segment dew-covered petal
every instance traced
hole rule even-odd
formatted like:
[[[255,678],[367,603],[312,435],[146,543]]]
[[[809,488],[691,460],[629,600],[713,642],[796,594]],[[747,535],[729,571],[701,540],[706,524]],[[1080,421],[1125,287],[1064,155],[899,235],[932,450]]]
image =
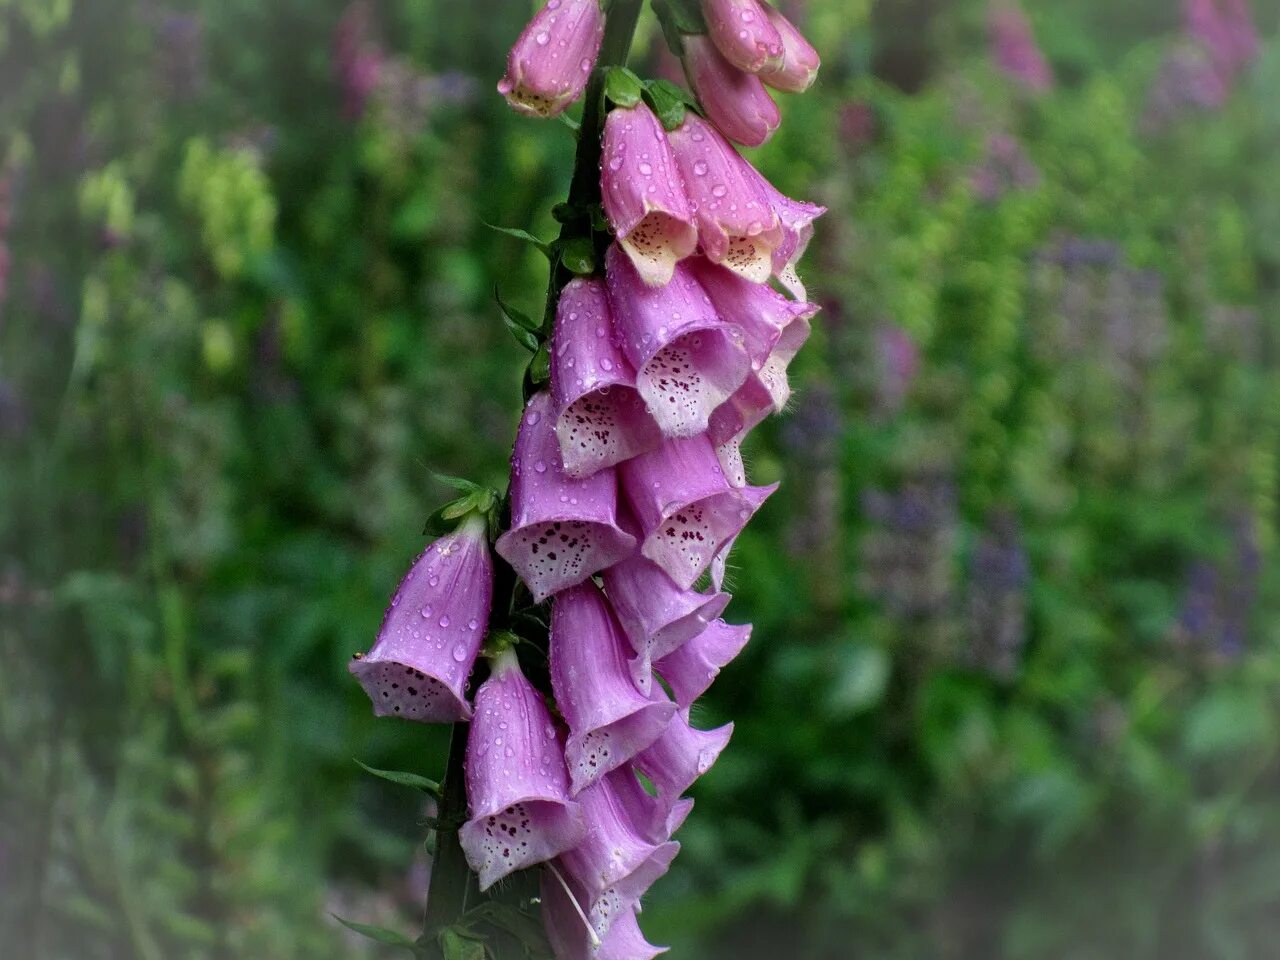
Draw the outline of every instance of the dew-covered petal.
[[[775,7],[765,4],[765,13],[772,27],[777,31],[783,47],[783,52],[779,62],[765,67],[759,71],[760,79],[767,85],[784,92],[801,93],[808,89],[816,79],[821,63],[819,54],[797,28]]]
[[[711,768],[730,739],[733,729],[733,723],[708,731],[697,730],[689,724],[686,710],[675,716],[662,736],[634,759],[634,766],[648,777],[655,787],[657,799],[667,811],[672,808],[691,785]]]
[[[710,415],[746,380],[750,367],[740,328],[722,321],[712,308],[710,300],[682,263],[676,266],[671,281],[660,289],[644,285],[631,262],[614,245],[608,250],[606,269],[610,304],[623,351],[637,371],[636,388],[663,433],[668,436],[691,436],[706,430]]]
[[[624,493],[644,537],[640,552],[661,567],[679,587],[690,589],[715,556],[737,534],[776,486],[734,488],[728,481],[711,442],[706,435],[684,439],[669,439],[655,451],[627,462],[620,467]]]
[[[598,56],[604,32],[604,15],[597,0],[550,0],[528,23],[508,55],[506,72],[497,87],[513,109],[530,116],[549,117],[558,115],[581,96]]]
[[[745,146],[760,146],[768,140],[780,124],[781,118],[778,108],[758,76],[738,69],[727,61],[708,37],[701,35],[685,35],[684,39],[684,61],[690,81],[708,117],[724,135]]]
[[[706,258],[739,274],[754,283],[763,284],[770,277],[773,251],[783,243],[782,225],[761,184],[763,179],[715,128],[693,112],[689,112],[682,123],[669,136],[676,162],[694,206],[700,246]]]
[[[572,478],[565,472],[549,393],[541,392],[530,400],[522,418],[513,454],[510,487],[512,521],[510,529],[498,539],[494,548],[520,574],[537,601],[581,581],[630,554],[635,540],[617,526],[617,483],[613,468],[603,468],[584,480]]]
[[[471,718],[471,709],[465,698],[466,683],[487,629],[492,593],[493,569],[484,521],[477,516],[454,532],[435,541],[415,562],[393,595],[373,649],[352,659],[348,668],[371,698],[376,715],[402,717],[423,722],[454,722]]]
[[[621,249],[628,255],[642,280],[648,285],[661,286],[670,281],[676,264],[696,250],[697,234],[689,201],[662,124],[643,101],[630,108],[618,107],[609,112],[604,125],[601,167],[601,189],[603,205]]]
[[[652,700],[637,688],[627,661],[627,642],[605,597],[590,581],[558,593],[553,604],[550,640],[551,681],[556,701],[571,731],[565,749],[572,793],[576,796],[590,784],[627,761],[659,736],[674,713],[674,704]]]
[[[737,656],[749,640],[752,629],[751,624],[731,625],[717,619],[702,632],[655,663],[654,668],[670,689],[680,709],[686,710],[707,690],[722,668]]]
[[[603,581],[608,598],[636,654],[632,661],[632,672],[640,689],[649,693],[651,663],[669,653],[700,632],[726,608],[730,598],[725,592],[705,593],[681,588],[658,566],[638,552],[603,572]]]
[[[512,872],[552,858],[579,843],[587,831],[580,805],[571,799],[562,742],[541,695],[524,676],[512,650],[495,659],[491,675],[476,693],[474,717],[469,731],[465,766],[470,818],[460,829],[459,838],[469,865],[478,874],[481,891]]]
[[[755,0],[703,0],[702,6],[710,37],[721,54],[729,63],[740,70],[752,73],[781,68],[785,50],[782,37],[765,12],[767,5]]]
[[[635,388],[635,371],[619,348],[603,282],[595,278],[574,278],[561,293],[551,348],[551,391],[556,413],[555,430],[558,438],[565,471],[570,477],[583,478],[658,446],[663,435]]]

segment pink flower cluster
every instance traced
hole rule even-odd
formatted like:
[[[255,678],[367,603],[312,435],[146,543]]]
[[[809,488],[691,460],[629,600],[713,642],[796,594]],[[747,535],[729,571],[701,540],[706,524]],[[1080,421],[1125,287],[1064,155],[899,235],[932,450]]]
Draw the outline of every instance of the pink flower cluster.
[[[661,951],[646,942],[638,926],[639,899],[667,869],[680,846],[671,837],[691,811],[685,792],[715,761],[729,740],[733,724],[706,731],[691,725],[690,708],[747,641],[752,628],[725,623],[724,565],[735,538],[775,488],[749,485],[739,448],[746,433],[789,401],[788,365],[808,336],[814,313],[794,270],[823,208],[785,197],[738,154],[724,128],[761,115],[762,82],[784,90],[806,88],[818,66],[816,53],[774,9],[755,0],[704,3],[708,34],[683,37],[691,74],[710,122],[690,108],[670,131],[643,100],[609,111],[601,135],[600,192],[612,235],[600,274],[575,277],[560,291],[548,344],[549,385],[527,400],[510,461],[509,523],[492,547],[526,585],[533,606],[549,601],[549,675],[553,706],[525,675],[509,639],[494,635],[487,649],[490,673],[468,703],[468,680],[488,629],[494,577],[485,519],[473,512],[420,556],[392,600],[375,647],[350,665],[380,713],[424,721],[470,721],[465,768],[470,818],[458,833],[482,891],[514,871],[542,863],[542,905],[549,939],[559,959],[647,960]],[[550,116],[581,95],[599,49],[605,21],[595,0],[549,0],[516,42],[500,89],[521,112]],[[699,57],[734,84],[698,88]]]
[[[1205,51],[1224,90],[1228,90],[1239,73],[1258,55],[1259,37],[1251,16],[1247,0],[1184,0],[1184,15],[1187,35]]]
[[[1050,89],[1054,83],[1053,72],[1037,43],[1030,22],[1016,0],[993,0],[989,13],[989,34],[992,59],[1001,70],[1032,92],[1040,92]]]

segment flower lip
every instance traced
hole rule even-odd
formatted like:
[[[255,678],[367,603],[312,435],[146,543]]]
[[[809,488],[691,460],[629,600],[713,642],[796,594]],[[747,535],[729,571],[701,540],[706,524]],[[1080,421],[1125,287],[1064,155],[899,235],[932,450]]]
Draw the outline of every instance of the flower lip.
[[[661,440],[661,433],[636,389],[634,371],[616,343],[616,335],[603,282],[595,278],[575,278],[562,290],[552,339],[550,379],[556,414],[555,428],[566,474],[581,479],[655,447]]]
[[[574,479],[565,472],[550,395],[544,391],[534,396],[526,406],[513,453],[510,495],[512,518],[510,529],[498,538],[494,548],[520,575],[538,603],[565,588],[581,582],[630,553],[635,540],[617,526],[617,483],[612,467],[605,468],[584,479]]]

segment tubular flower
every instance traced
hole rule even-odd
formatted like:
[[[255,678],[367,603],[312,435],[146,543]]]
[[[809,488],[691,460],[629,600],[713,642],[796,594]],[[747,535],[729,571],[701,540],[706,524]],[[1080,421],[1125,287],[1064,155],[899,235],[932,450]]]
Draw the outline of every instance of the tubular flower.
[[[653,452],[627,462],[621,467],[624,493],[645,536],[640,552],[660,566],[680,588],[689,589],[721,550],[725,548],[777,486],[734,488],[727,480],[710,440],[703,435],[690,439],[670,439]]]
[[[661,122],[642,101],[630,108],[617,108],[609,112],[604,125],[601,167],[601,190],[603,205],[620,247],[627,253],[644,283],[662,287],[671,279],[676,263],[695,252],[698,238],[691,207]]]
[[[582,843],[558,858],[565,872],[574,879],[585,896],[582,905],[597,936],[604,939],[616,919],[634,912],[636,902],[649,888],[655,880],[666,872],[680,845],[676,841],[651,842],[631,820],[627,805],[616,789],[614,778],[600,779],[577,795],[590,828]]]
[[[664,434],[671,437],[689,437],[706,430],[710,414],[742,385],[750,371],[741,328],[723,322],[712,309],[708,298],[683,263],[676,266],[670,283],[658,289],[645,285],[629,260],[613,244],[606,255],[606,272],[610,303],[622,349],[638,372],[635,387]]]
[[[817,305],[788,300],[765,285],[754,283],[705,261],[694,261],[692,268],[720,317],[743,328],[752,370],[741,388],[714,412],[709,422],[709,434],[714,442],[722,444],[745,433],[773,412],[781,412],[791,395],[786,369],[810,334],[810,320],[817,312]]]
[[[760,79],[769,86],[785,92],[802,93],[809,88],[816,79],[820,65],[820,58],[817,52],[795,26],[779,11],[771,5],[765,5],[765,11],[770,23],[779,34],[784,50],[778,67],[764,69],[759,72]]]
[[[720,592],[706,594],[681,588],[657,565],[637,552],[604,572],[603,579],[608,598],[637,656],[632,663],[634,676],[641,691],[648,694],[650,687],[650,667],[653,661],[670,653],[703,631],[709,623],[723,612],[730,599],[727,594]]]
[[[520,575],[537,601],[584,580],[630,553],[636,541],[616,525],[617,483],[612,467],[603,469],[586,479],[574,479],[565,472],[549,394],[542,392],[531,398],[523,415],[513,454],[510,490],[512,522],[510,529],[497,540],[495,549]]]
[[[529,22],[508,55],[507,69],[497,88],[514,110],[531,116],[555,117],[582,95],[598,56],[604,33],[605,19],[598,0],[550,0]]]
[[[555,426],[566,474],[572,477],[585,477],[658,446],[663,435],[635,388],[635,372],[618,347],[603,281],[593,278],[575,278],[562,291],[557,311],[550,371],[551,392],[557,414]]]
[[[738,69],[752,74],[779,68],[783,62],[784,42],[777,29],[758,0],[702,0],[702,8],[708,29],[708,35],[726,61]]]
[[[492,595],[493,572],[484,519],[473,515],[455,532],[436,540],[415,562],[393,595],[374,646],[366,655],[356,654],[348,668],[369,695],[377,716],[397,716],[424,722],[453,722],[470,719],[472,711],[465,698],[466,682],[487,629]]]
[[[696,779],[706,773],[716,761],[731,737],[733,730],[732,722],[709,732],[691,727],[685,714],[679,712],[668,725],[662,736],[636,757],[635,764],[653,783],[656,789],[656,797],[663,810],[670,810],[679,800],[682,793],[691,786]]]
[[[591,926],[581,905],[586,898],[580,887],[558,867],[550,866],[543,870],[541,878],[541,897],[548,940],[557,960],[650,960],[667,951],[666,947],[656,947],[648,943],[640,929],[635,907],[616,915],[603,938],[599,937]]]
[[[806,291],[796,272],[796,264],[805,252],[813,234],[813,222],[827,211],[825,207],[785,196],[753,168],[752,172],[756,178],[771,207],[779,218],[782,240],[772,253],[772,272],[789,292],[799,300],[807,299]]]
[[[721,668],[737,656],[748,642],[752,629],[750,625],[730,625],[721,620],[715,620],[702,632],[655,663],[655,669],[671,690],[679,709],[687,710],[706,690],[718,675]]]
[[[722,265],[757,283],[767,282],[772,270],[772,254],[784,241],[782,223],[762,185],[763,179],[712,126],[690,111],[681,125],[669,134],[676,160],[695,206],[699,238],[703,252],[709,260]]]
[[[625,767],[608,774],[608,779],[630,822],[642,836],[654,843],[660,843],[672,837],[684,823],[693,807],[694,801],[690,798],[682,798],[668,806],[644,788],[633,769]]]
[[[695,92],[708,117],[725,136],[745,146],[760,146],[770,138],[781,122],[779,110],[758,76],[737,69],[724,58],[707,36],[688,35],[683,38],[685,68]]]
[[[588,582],[561,592],[553,603],[550,640],[551,681],[555,699],[571,730],[565,750],[572,790],[575,795],[652,743],[660,735],[676,710],[673,703],[654,700],[639,691],[629,671],[621,628],[603,595],[593,583]]]
[[[475,693],[475,716],[468,735],[465,769],[471,819],[460,828],[459,839],[469,865],[478,874],[481,891],[512,872],[552,858],[580,843],[587,829],[579,804],[570,799],[562,742],[540,694],[523,675],[513,650],[507,649],[494,658],[491,676]]]

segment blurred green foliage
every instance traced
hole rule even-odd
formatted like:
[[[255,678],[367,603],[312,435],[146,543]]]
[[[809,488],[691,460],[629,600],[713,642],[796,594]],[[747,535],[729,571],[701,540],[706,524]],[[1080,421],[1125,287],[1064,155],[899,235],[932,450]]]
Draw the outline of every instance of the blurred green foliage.
[[[983,3],[934,4],[908,37],[929,69],[911,94],[871,70],[901,29],[888,4],[814,0],[800,5],[827,63],[816,91],[787,101],[784,128],[755,158],[783,189],[827,203],[805,276],[827,312],[795,368],[795,409],[753,436],[746,453],[756,482],[787,481],[735,550],[733,620],[757,623],[752,643],[707,696],[700,720],[737,722],[733,745],[699,786],[681,857],[645,906],[646,930],[685,957],[1269,957],[1280,933],[1280,588],[1274,566],[1280,424],[1280,101],[1280,47],[1272,39],[1222,108],[1154,117],[1151,95],[1179,25],[1169,3],[1027,4],[1060,84],[1033,100],[986,62]],[[9,254],[0,324],[0,941],[35,959],[380,956],[326,914],[416,933],[427,861],[425,806],[353,763],[442,774],[447,731],[374,721],[344,663],[374,635],[386,597],[420,544],[423,519],[447,496],[429,469],[501,486],[519,398],[522,352],[505,331],[492,293],[537,316],[546,266],[535,250],[482,226],[486,220],[550,237],[569,174],[571,130],[515,118],[490,90],[527,5],[388,0],[366,9],[337,2],[0,1],[0,128]],[[341,70],[344,41],[378,60],[377,82],[364,88]],[[653,67],[661,46],[650,36],[636,61]]]

